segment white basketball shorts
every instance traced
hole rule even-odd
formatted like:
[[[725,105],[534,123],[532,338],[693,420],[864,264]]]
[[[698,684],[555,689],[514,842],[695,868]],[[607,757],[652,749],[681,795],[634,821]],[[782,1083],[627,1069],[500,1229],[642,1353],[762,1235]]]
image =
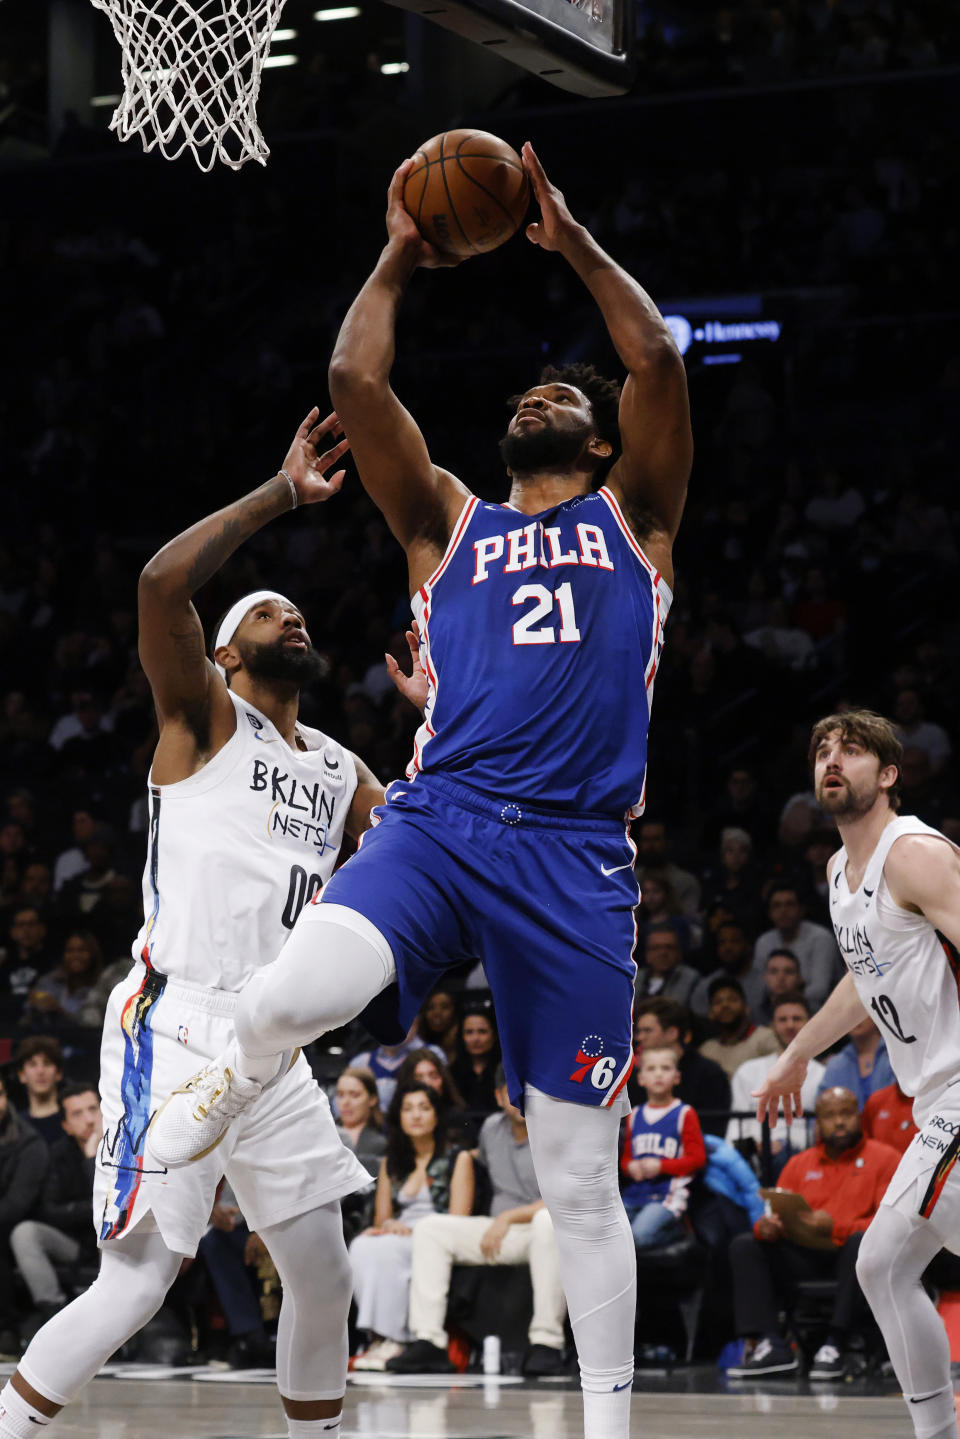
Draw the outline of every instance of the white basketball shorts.
[[[370,1185],[371,1177],[339,1137],[328,1102],[303,1055],[230,1128],[221,1143],[206,1156],[177,1171],[154,1167],[143,1146],[151,1115],[169,1094],[224,1049],[232,1036],[237,993],[194,987],[158,974],[138,962],[111,994],[106,1013],[101,1050],[100,1092],[105,1133],[97,1156],[94,1193],[94,1222],[101,1244],[120,1239],[143,1221],[158,1229],[170,1250],[192,1256],[208,1225],[220,1177],[226,1175],[250,1230],[260,1230]]]
[[[947,1089],[939,1102],[929,1107],[927,1119],[903,1155],[882,1202],[895,1208],[908,1217],[928,1222],[941,1237],[943,1245],[955,1253],[960,1253],[960,1168],[957,1163],[960,1153],[960,1096],[955,1089]]]

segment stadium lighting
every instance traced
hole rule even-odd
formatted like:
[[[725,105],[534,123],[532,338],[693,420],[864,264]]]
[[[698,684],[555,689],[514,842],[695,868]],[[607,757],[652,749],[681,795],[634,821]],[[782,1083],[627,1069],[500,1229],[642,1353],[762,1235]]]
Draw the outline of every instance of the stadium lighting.
[[[114,107],[120,103],[121,97],[119,94],[106,94],[102,95],[96,95],[91,97],[89,103],[92,108],[101,108]]]
[[[283,42],[295,40],[298,36],[298,31],[294,28],[287,28],[283,29],[278,29],[273,32],[272,39],[273,42]]]
[[[385,63],[380,66],[380,73],[387,75],[392,75],[406,73],[409,71],[409,64],[405,61],[399,62],[389,62]]]
[[[299,57],[295,55],[272,55],[263,60],[263,68],[276,68],[293,66],[299,63]]]
[[[359,6],[348,5],[315,11],[313,18],[319,22],[346,20],[359,17],[362,12]]]

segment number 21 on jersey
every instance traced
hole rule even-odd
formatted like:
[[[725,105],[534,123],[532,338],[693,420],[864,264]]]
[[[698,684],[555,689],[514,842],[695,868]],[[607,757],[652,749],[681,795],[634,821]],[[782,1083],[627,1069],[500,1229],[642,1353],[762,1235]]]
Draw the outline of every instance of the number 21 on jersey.
[[[532,601],[534,605],[513,624],[513,645],[534,645],[580,642],[581,635],[577,625],[571,582],[567,581],[557,587],[555,594],[539,583],[524,584],[515,591],[511,601],[513,606],[522,606]],[[554,609],[559,611],[559,631],[556,627]],[[541,623],[549,618],[550,623]]]

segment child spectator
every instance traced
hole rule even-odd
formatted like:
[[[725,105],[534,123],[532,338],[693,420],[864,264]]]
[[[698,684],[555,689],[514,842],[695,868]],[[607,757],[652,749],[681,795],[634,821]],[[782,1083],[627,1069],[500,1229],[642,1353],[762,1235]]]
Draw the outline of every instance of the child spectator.
[[[704,1141],[695,1111],[675,1097],[674,1091],[680,1080],[676,1051],[670,1046],[645,1046],[640,1064],[640,1080],[647,1093],[647,1101],[633,1110],[627,1119],[621,1156],[621,1170],[626,1180],[622,1196],[637,1248],[644,1249],[666,1245],[686,1232],[682,1221],[687,1209],[691,1177],[707,1163]]]

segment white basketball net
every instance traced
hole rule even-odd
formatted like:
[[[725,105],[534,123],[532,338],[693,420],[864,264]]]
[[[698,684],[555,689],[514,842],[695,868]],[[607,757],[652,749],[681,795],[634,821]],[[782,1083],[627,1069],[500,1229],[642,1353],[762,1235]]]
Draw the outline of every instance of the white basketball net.
[[[122,141],[138,135],[146,152],[156,147],[172,161],[189,148],[201,169],[208,172],[217,160],[237,171],[250,158],[264,165],[270,151],[257,124],[256,109],[263,67],[285,0],[116,0],[92,0],[92,4],[108,14],[122,52],[123,95],[110,124]]]

